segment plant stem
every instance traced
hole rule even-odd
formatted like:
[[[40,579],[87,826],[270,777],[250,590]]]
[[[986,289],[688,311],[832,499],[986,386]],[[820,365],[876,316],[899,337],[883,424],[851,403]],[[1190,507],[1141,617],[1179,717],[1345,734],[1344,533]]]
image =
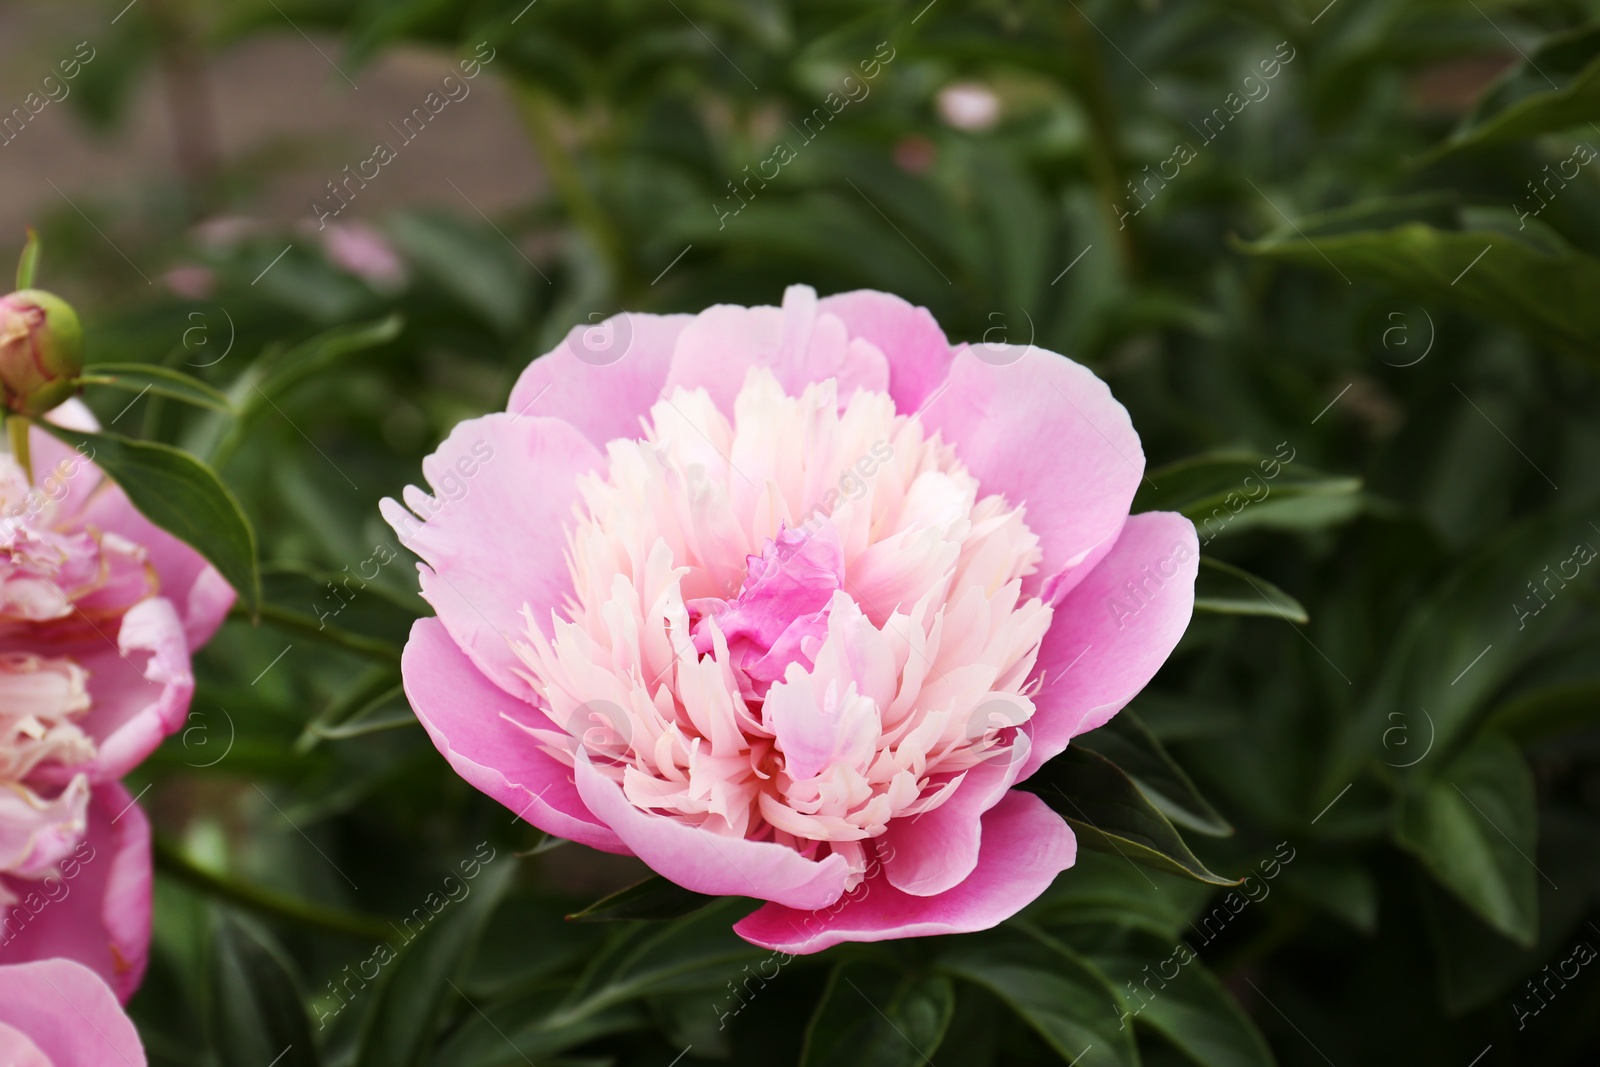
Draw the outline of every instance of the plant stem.
[[[162,872],[206,895],[221,899],[262,914],[360,938],[387,937],[390,931],[386,922],[373,916],[320,906],[268,889],[242,882],[199,866],[174,846],[157,836],[152,843],[155,865]]]
[[[34,483],[31,461],[29,433],[31,422],[25,415],[10,415],[7,419],[7,431],[12,454],[24,472],[31,487]]]

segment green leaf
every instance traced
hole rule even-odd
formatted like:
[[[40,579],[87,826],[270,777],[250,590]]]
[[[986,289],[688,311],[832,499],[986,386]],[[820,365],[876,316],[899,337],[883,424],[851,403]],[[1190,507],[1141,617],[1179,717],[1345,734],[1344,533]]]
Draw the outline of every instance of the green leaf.
[[[1214,885],[1229,886],[1239,883],[1210,871],[1192,852],[1169,820],[1122,770],[1103,756],[1075,745],[1045,765],[1021,787],[1037,794],[1072,826],[1081,845]]]
[[[654,921],[674,919],[693,913],[713,902],[715,898],[690,891],[656,874],[567,916],[568,920],[580,922],[597,922],[631,920],[647,920]]]
[[[955,996],[952,984],[946,975],[908,972],[869,962],[850,962],[836,966],[808,1027],[799,1067],[828,1067],[845,1062],[863,1067],[918,1067],[933,1060],[954,1013]]]
[[[1137,1067],[1139,1058],[1131,1029],[1119,1025],[1123,1003],[1107,977],[1082,958],[1054,940],[1007,926],[986,933],[939,939],[935,966],[957,978],[979,985],[998,997],[1042,1037],[1063,1059],[1077,1067]]]
[[[390,226],[392,235],[413,264],[501,334],[511,334],[525,316],[529,300],[529,285],[534,273],[529,262],[509,240],[473,216],[470,221],[436,213],[410,213],[395,217]]]
[[[1600,303],[1588,298],[1600,285],[1600,260],[1576,250],[1544,230],[1537,241],[1518,233],[1513,216],[1477,212],[1477,228],[1444,229],[1414,220],[1391,228],[1349,232],[1348,224],[1359,215],[1381,211],[1388,214],[1407,202],[1420,209],[1430,202],[1419,198],[1405,202],[1384,202],[1303,219],[1296,229],[1283,230],[1239,247],[1254,256],[1339,272],[1347,280],[1367,280],[1406,293],[1430,306],[1450,305],[1472,313],[1494,317],[1539,335],[1572,355],[1594,362],[1600,347]]]
[[[1233,834],[1233,827],[1206,801],[1190,778],[1131,709],[1123,709],[1104,726],[1074,739],[1074,743],[1099,754],[1116,764],[1132,779],[1159,810],[1175,823],[1208,835],[1225,836]]]
[[[1362,488],[1362,480],[1319,470],[1294,461],[1296,450],[1283,457],[1284,442],[1272,456],[1248,451],[1223,451],[1203,453],[1152,470],[1133,498],[1133,512],[1177,512],[1198,522],[1202,536],[1215,536],[1233,523],[1237,517],[1274,501],[1312,496],[1347,496]]]
[[[1484,729],[1500,731],[1523,745],[1549,737],[1589,728],[1600,721],[1600,681],[1588,680],[1552,685],[1519,695],[1494,710],[1485,722]]]
[[[16,276],[16,291],[33,289],[41,252],[41,245],[36,231],[30,225],[27,229],[27,238],[19,260]]]
[[[1308,622],[1309,617],[1304,608],[1297,600],[1269,581],[1242,569],[1208,556],[1202,556],[1196,579],[1194,609],[1214,613],[1274,617],[1301,624]]]
[[[1537,873],[1533,858],[1537,850],[1536,810],[1532,777],[1518,749],[1505,738],[1491,734],[1481,737],[1429,780],[1402,794],[1395,835],[1400,845],[1417,856],[1432,875],[1496,930],[1525,947],[1532,945],[1538,936]]]
[[[1415,601],[1402,626],[1391,632],[1383,667],[1364,707],[1341,721],[1317,794],[1330,797],[1348,783],[1375,757],[1401,772],[1414,765],[1422,774],[1464,737],[1478,713],[1541,648],[1541,640],[1558,633],[1583,605],[1583,589],[1594,584],[1595,561],[1580,563],[1589,542],[1600,544],[1583,515],[1551,511],[1519,523],[1460,562]],[[1561,570],[1577,576],[1562,585]]]
[[[215,566],[252,615],[260,610],[261,595],[254,531],[233,494],[209,467],[184,452],[165,444],[135,441],[110,434],[80,432],[40,420],[37,425],[91,459],[124,491],[133,505],[154,524],[189,545]]]
[[[211,945],[211,1028],[214,1048],[224,1067],[259,1067],[270,1062],[280,1067],[315,1067],[320,1063],[302,998],[283,953],[266,934],[223,912],[218,914]]]
[[[1447,154],[1467,148],[1483,148],[1586,125],[1600,118],[1600,26],[1588,26],[1550,37],[1522,62],[1510,69],[1480,101],[1452,135],[1424,158],[1431,163]]]
[[[153,364],[123,363],[101,363],[90,366],[80,381],[86,384],[100,385],[140,394],[148,392],[214,411],[231,414],[233,407],[227,395],[198,379],[173,369]]]
[[[411,1067],[424,1063],[433,1044],[435,1025],[446,1005],[460,1000],[459,980],[485,921],[511,883],[515,865],[508,858],[483,867],[466,898],[448,904],[407,942],[398,933],[388,947],[398,952],[378,978],[372,1004],[363,1019],[354,1067]]]
[[[739,898],[722,898],[682,918],[662,924],[641,924],[631,929],[625,926],[607,950],[597,955],[578,982],[572,985],[566,1002],[550,1018],[549,1025],[561,1027],[621,1003],[663,988],[720,988],[730,979],[761,979],[763,986],[770,975],[758,975],[761,966],[775,955],[740,939],[731,929],[732,923],[750,908],[750,902]]]
[[[1267,1044],[1244,1011],[1187,944],[1174,944],[1140,936],[1127,938],[1085,955],[1114,982],[1132,1022],[1161,1034],[1195,1063],[1205,1067],[1272,1067],[1276,1063]]]

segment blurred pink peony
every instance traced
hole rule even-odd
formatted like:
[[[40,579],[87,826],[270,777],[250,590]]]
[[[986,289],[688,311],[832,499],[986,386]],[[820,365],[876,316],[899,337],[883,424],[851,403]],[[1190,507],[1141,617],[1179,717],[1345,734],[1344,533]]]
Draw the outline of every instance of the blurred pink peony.
[[[1127,514],[1144,466],[1140,442],[1124,409],[1088,369],[1036,347],[950,345],[929,313],[888,294],[860,290],[823,299],[796,285],[779,308],[715,306],[697,315],[626,315],[574,329],[563,345],[526,368],[505,412],[461,423],[422,468],[435,496],[408,487],[405,507],[386,499],[384,515],[421,559],[421,590],[438,614],[415,624],[402,665],[409,699],[435,743],[462,776],[540,829],[611,852],[630,853],[690,890],[769,901],[735,927],[748,941],[789,952],[813,952],[835,943],[990,928],[1036,898],[1076,856],[1073,833],[1039,798],[1011,789],[1081,733],[1102,725],[1146,684],[1187,628],[1199,555],[1193,524],[1175,513]]]
[[[390,291],[403,287],[406,277],[404,265],[399,255],[384,235],[369,225],[359,223],[335,224],[327,229],[324,240],[328,258],[335,266],[364,280],[380,291]]]
[[[951,83],[939,91],[936,106],[943,121],[953,128],[971,132],[981,132],[993,128],[999,121],[1001,109],[1000,99],[990,87],[978,82],[967,81]]]
[[[89,969],[68,959],[54,959],[16,965],[0,965],[0,1062],[12,1067],[143,1067],[148,1062],[137,1031],[104,981]]]
[[[0,965],[59,956],[77,960],[99,973],[124,1000],[137,988],[145,965],[150,929],[149,824],[118,780],[184,723],[193,689],[189,652],[209,639],[233,603],[233,590],[194,551],[148,522],[90,461],[36,429],[30,438],[36,484],[32,487],[11,454],[0,454],[0,786]],[[59,422],[82,429],[95,427],[87,409],[74,400],[50,415]]]

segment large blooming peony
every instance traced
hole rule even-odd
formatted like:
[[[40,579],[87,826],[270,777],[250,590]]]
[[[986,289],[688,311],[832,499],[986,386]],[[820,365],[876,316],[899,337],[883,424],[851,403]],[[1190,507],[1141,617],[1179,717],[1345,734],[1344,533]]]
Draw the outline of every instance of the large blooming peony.
[[[0,965],[57,957],[71,958],[97,971],[123,1000],[130,996],[143,975],[150,933],[151,875],[148,822],[119,780],[185,721],[193,688],[189,652],[210,637],[233,602],[232,589],[195,552],[146,521],[88,459],[36,430],[31,439],[35,486],[9,454],[0,454],[0,904]],[[65,424],[93,428],[87,409],[73,402],[53,415]]]
[[[1034,795],[1012,789],[1081,733],[1104,723],[1144,686],[1181,637],[1191,613],[1198,552],[1193,525],[1176,514],[1128,515],[1144,458],[1126,411],[1089,370],[1038,348],[951,346],[928,312],[887,294],[860,291],[822,299],[797,285],[779,308],[716,306],[696,316],[627,315],[579,329],[522,374],[505,413],[463,422],[422,467],[434,495],[412,488],[384,514],[421,559],[421,590],[438,614],[415,624],[404,658],[405,689],[434,742],[461,775],[539,828],[607,851],[636,855],[669,879],[701,893],[751,896],[768,902],[735,927],[748,941],[794,953],[838,943],[989,928],[1033,900],[1075,858],[1075,839],[1064,821]]]
[[[0,965],[0,1063],[13,1067],[142,1067],[148,1062],[135,1027],[123,1011],[111,989],[93,971],[68,959],[52,959],[17,965]]]

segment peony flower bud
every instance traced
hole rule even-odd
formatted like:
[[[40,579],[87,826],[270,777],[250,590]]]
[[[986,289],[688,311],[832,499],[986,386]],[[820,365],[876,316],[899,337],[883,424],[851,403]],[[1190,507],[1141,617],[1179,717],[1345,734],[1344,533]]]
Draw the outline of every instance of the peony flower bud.
[[[65,301],[45,291],[28,289],[0,297],[0,384],[5,405],[11,411],[30,416],[42,415],[67,399],[76,389],[74,381],[82,369],[82,330],[75,312]]]

